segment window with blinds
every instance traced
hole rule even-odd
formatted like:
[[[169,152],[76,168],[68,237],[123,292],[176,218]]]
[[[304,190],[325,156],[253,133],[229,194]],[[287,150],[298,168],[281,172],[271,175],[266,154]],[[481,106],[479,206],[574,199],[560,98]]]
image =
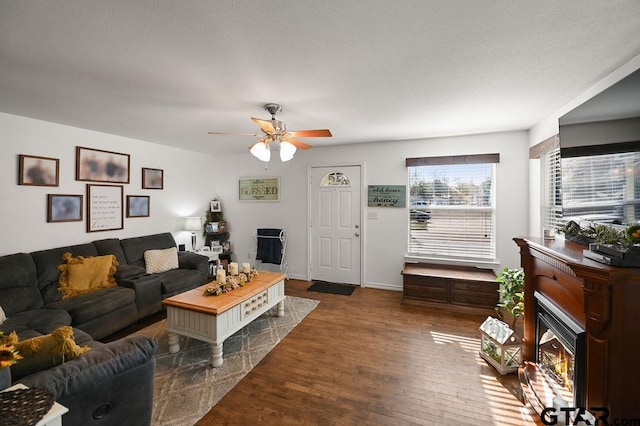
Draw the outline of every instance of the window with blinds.
[[[565,158],[561,159],[562,181],[562,211],[564,220],[577,219],[594,221],[603,223],[632,224],[637,223],[640,219],[640,152],[624,152],[612,154]]]
[[[418,257],[445,258],[463,260],[495,260],[495,204],[494,199],[495,163],[499,162],[499,154],[444,157],[434,157],[407,159],[410,190],[410,206],[409,210],[410,228],[407,254]]]
[[[541,165],[541,175],[542,181],[541,186],[542,190],[541,217],[542,225],[544,229],[555,229],[563,223],[562,216],[561,163],[560,151],[559,147],[552,150],[545,152],[540,155]]]

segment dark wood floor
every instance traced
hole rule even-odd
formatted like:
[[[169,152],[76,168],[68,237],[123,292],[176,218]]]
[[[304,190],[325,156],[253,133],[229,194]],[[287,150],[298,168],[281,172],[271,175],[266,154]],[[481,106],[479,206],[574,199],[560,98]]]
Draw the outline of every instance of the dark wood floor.
[[[501,376],[478,356],[479,343],[478,327],[484,318],[407,307],[400,304],[401,292],[357,288],[351,296],[325,294],[306,291],[311,282],[290,279],[286,284],[287,295],[317,299],[322,302],[199,422],[199,426],[230,424],[251,425],[255,424],[296,425],[304,424],[369,425],[534,425],[529,412],[518,399],[519,389],[515,375]]]

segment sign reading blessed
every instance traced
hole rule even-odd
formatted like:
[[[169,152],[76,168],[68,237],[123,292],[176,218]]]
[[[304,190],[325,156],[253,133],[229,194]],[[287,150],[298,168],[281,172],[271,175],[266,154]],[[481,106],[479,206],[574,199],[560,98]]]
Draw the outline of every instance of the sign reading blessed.
[[[402,208],[406,207],[406,185],[368,185],[368,207],[400,207]]]
[[[279,201],[279,177],[273,178],[239,178],[239,201],[266,201],[275,202]]]

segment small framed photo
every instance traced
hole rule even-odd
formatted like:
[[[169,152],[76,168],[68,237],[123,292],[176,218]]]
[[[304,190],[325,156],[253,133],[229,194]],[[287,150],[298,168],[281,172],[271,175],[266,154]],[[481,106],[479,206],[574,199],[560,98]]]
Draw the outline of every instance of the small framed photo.
[[[130,155],[114,152],[82,147],[76,147],[76,180],[81,181],[85,181],[115,183],[129,183],[130,179],[130,175],[129,171],[130,165]]]
[[[213,227],[211,223],[206,223],[204,229],[206,234],[207,233],[213,233]]]
[[[214,200],[211,200],[210,205],[210,211],[213,212],[221,212],[221,204],[220,200],[216,200],[218,199]]]
[[[229,241],[225,241],[222,243],[223,251],[224,252],[230,252],[231,250],[231,242]]]
[[[83,195],[70,195],[48,194],[48,205],[47,222],[62,222],[83,221]]]
[[[163,185],[164,181],[163,176],[163,169],[142,168],[142,189],[163,189]]]
[[[141,217],[150,217],[150,196],[132,195],[127,195],[126,199],[127,203],[126,212],[126,217],[130,218]]]
[[[59,186],[59,159],[53,158],[25,155],[19,155],[19,172],[18,185],[45,186]]]

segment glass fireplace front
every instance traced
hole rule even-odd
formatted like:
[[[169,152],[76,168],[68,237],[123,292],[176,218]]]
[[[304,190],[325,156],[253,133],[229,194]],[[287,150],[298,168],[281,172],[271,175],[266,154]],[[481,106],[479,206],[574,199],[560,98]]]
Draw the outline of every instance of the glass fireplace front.
[[[578,407],[584,406],[584,395],[583,388],[585,369],[585,330],[548,298],[539,292],[535,292],[537,310],[536,333],[536,361],[553,387],[557,395],[566,401],[567,405]]]

